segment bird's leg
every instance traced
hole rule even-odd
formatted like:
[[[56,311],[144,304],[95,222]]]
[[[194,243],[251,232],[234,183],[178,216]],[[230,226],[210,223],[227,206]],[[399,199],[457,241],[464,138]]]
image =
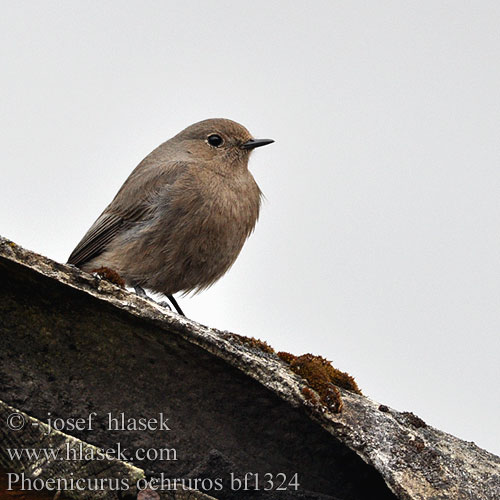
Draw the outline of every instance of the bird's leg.
[[[176,310],[179,315],[185,316],[185,315],[180,307],[177,302],[173,295],[167,295],[167,297],[170,301]]]

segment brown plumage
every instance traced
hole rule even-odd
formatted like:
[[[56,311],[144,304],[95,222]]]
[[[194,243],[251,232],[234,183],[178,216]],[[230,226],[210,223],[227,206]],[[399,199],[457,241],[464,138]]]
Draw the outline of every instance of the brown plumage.
[[[261,192],[248,168],[249,153],[256,147],[268,144],[274,141],[254,139],[244,127],[228,119],[210,119],[192,125],[161,145],[146,157],[133,171],[110,204],[92,226],[72,253],[68,262],[88,271],[101,267],[113,269],[131,286],[142,287],[168,295],[181,291],[185,293],[202,290],[210,286],[228,270],[237,257],[245,241],[253,230],[259,214]]]

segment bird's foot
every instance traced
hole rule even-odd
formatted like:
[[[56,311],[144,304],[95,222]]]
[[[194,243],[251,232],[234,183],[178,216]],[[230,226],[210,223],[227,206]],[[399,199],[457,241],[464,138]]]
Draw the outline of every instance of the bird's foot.
[[[137,295],[141,297],[146,298],[152,300],[162,307],[165,307],[172,311],[172,309],[167,301],[157,302],[153,298],[148,296],[145,291],[142,287],[137,285],[133,287]],[[175,299],[172,295],[167,295],[167,297],[171,303],[174,307],[177,313],[183,316],[185,316],[182,310]]]
[[[171,306],[170,305],[167,301],[163,301],[161,302],[157,302],[158,304],[159,305],[166,308],[170,310],[172,310]]]
[[[142,287],[137,285],[133,287],[136,294],[143,298],[150,298]]]
[[[125,282],[117,272],[107,267],[99,267],[99,268],[92,270],[91,273],[102,279],[105,279],[116,285],[120,286],[121,288],[125,288]]]

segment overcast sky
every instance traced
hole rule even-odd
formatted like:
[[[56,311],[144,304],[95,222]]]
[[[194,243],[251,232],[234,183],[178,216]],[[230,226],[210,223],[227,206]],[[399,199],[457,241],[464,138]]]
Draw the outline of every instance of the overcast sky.
[[[257,137],[273,137],[277,143],[254,152],[250,167],[266,198],[258,225],[231,271],[207,292],[179,300],[187,316],[204,324],[263,339],[280,351],[321,354],[355,377],[367,396],[400,410],[411,410],[433,425],[499,454],[500,230],[500,5],[499,1],[211,1],[3,1],[0,21],[1,79],[1,132],[0,234],[62,263],[140,160],[155,147],[191,123],[210,117],[227,117],[244,124]]]

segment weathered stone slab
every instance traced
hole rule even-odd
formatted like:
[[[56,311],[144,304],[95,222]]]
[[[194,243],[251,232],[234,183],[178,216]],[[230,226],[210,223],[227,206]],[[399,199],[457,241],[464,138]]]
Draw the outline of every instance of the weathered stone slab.
[[[148,476],[213,481],[220,478],[223,490],[198,488],[204,493],[220,499],[256,498],[361,499],[385,498],[420,499],[491,499],[500,497],[500,459],[474,445],[427,426],[413,416],[384,407],[364,397],[342,389],[343,413],[333,414],[303,396],[304,380],[292,373],[278,357],[235,341],[231,336],[179,316],[155,304],[72,267],[59,264],[0,239],[0,399],[42,421],[57,418],[86,418],[95,412],[91,427],[63,431],[100,448],[121,445],[133,454],[140,448],[147,450],[170,450],[170,460],[132,456],[132,463]],[[291,481],[296,473],[301,487],[283,492],[250,491],[244,492],[231,489],[231,475],[240,479],[250,472]],[[133,419],[167,417],[169,430],[109,430],[108,414],[116,417],[122,413]],[[174,449],[177,460],[171,458]]]

